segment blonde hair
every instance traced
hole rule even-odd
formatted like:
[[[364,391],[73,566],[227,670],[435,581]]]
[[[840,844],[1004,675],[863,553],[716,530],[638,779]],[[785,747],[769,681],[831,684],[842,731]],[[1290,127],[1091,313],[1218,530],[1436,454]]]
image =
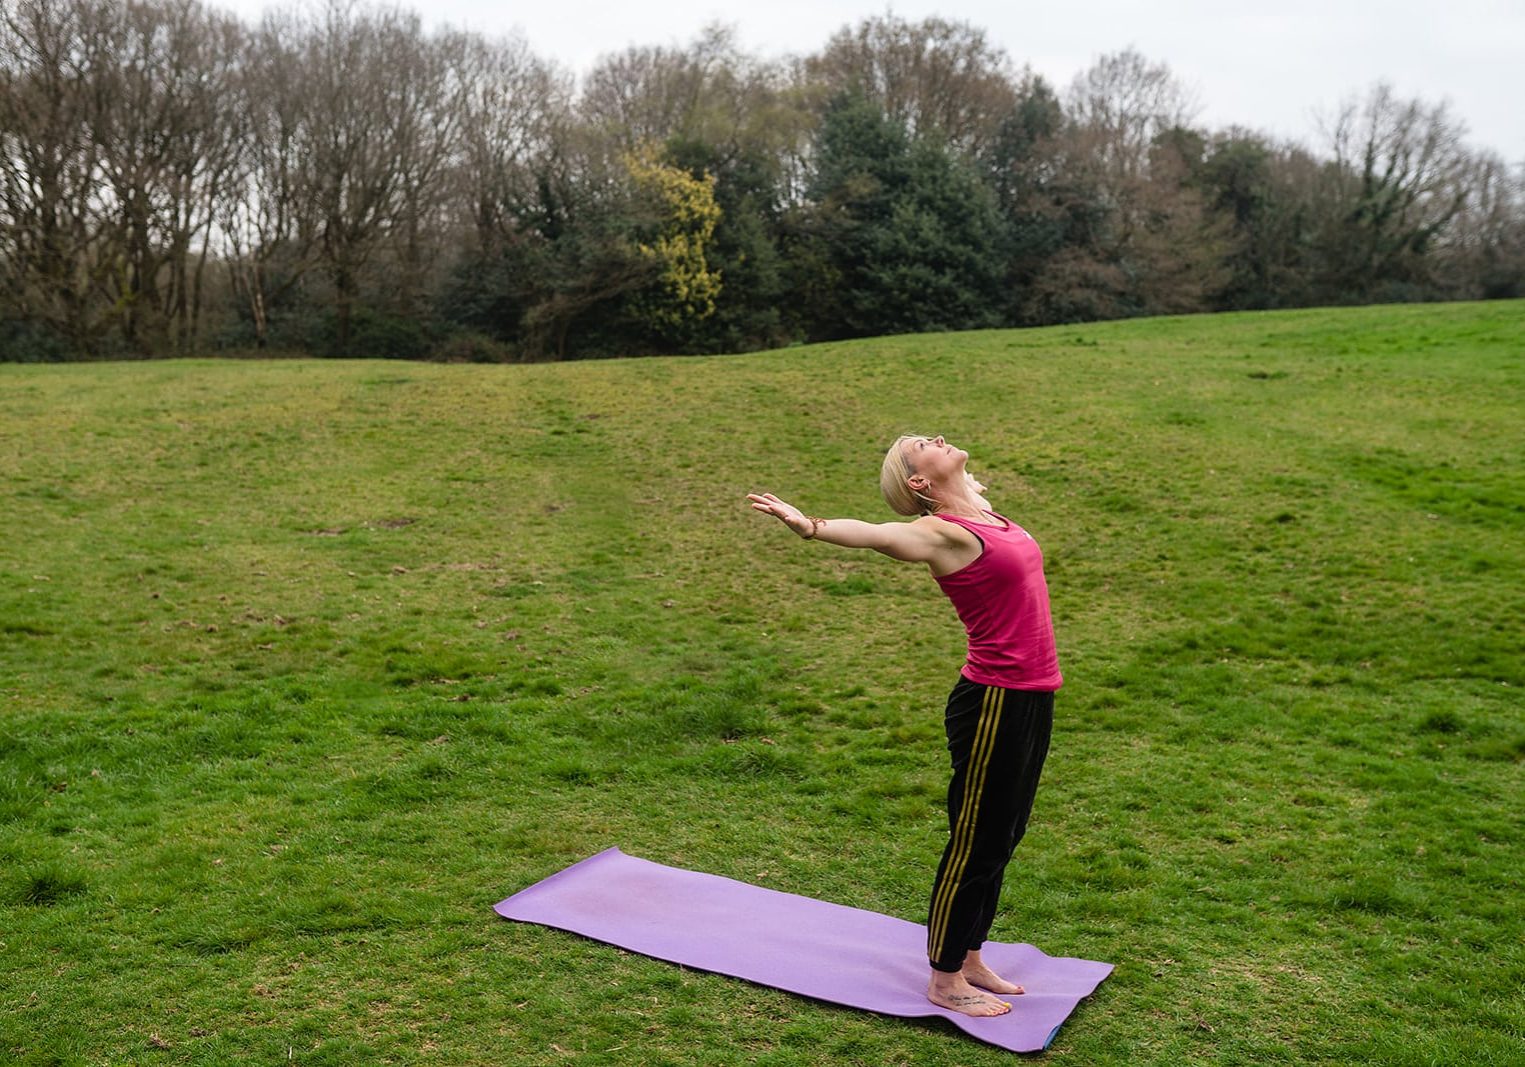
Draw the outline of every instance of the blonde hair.
[[[931,439],[919,434],[901,434],[887,450],[881,469],[881,492],[888,506],[898,514],[909,516],[934,514],[941,506],[938,501],[908,486],[908,480],[916,471],[905,453],[904,446],[908,442]],[[985,486],[966,471],[965,476],[977,496],[985,491]]]
[[[890,509],[898,514],[910,516],[932,514],[937,506],[935,501],[910,488],[907,481],[915,472],[902,447],[908,442],[924,439],[923,435],[902,434],[895,440],[886,453],[881,470],[881,492]]]

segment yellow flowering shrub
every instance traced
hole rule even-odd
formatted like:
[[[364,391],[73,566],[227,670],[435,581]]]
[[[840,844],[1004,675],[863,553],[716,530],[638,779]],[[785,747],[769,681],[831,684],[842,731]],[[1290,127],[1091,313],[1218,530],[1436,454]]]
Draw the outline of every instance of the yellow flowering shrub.
[[[707,265],[706,250],[722,213],[715,199],[713,175],[695,176],[660,159],[660,148],[648,145],[624,157],[625,166],[638,190],[659,204],[662,210],[657,232],[649,242],[637,242],[638,251],[661,266],[660,283],[664,299],[652,303],[648,311],[660,325],[675,326],[688,319],[703,319],[713,313],[721,287],[721,275]]]

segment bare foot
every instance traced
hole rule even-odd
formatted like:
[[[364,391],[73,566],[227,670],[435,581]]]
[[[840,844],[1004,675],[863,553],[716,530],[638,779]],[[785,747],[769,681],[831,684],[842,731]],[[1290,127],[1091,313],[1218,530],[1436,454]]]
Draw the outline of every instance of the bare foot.
[[[976,989],[967,982],[961,973],[934,972],[929,985],[927,996],[932,1003],[970,1016],[987,1017],[1002,1015],[1010,1011],[1010,1005]]]
[[[972,986],[999,994],[1014,995],[1025,995],[1025,989],[1020,985],[1010,982],[991,971],[980,958],[978,951],[971,951],[966,955],[961,971],[962,976]]]

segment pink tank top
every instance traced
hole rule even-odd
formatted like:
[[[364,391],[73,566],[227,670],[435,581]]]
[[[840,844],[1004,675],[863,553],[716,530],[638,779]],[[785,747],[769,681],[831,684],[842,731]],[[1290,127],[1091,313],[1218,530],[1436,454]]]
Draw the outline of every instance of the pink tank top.
[[[987,525],[951,515],[938,515],[973,532],[984,545],[981,556],[952,574],[937,577],[937,581],[952,602],[968,633],[968,655],[962,674],[976,683],[1014,689],[1054,691],[1063,684],[1058,662],[1040,546],[1024,529],[992,511],[987,513],[1005,525]]]

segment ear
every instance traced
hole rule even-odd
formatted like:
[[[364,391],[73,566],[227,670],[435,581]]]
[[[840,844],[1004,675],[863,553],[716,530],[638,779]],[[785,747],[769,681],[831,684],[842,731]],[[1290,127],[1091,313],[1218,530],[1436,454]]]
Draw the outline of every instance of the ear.
[[[913,474],[907,478],[907,484],[913,490],[919,492],[926,490],[931,484],[924,475],[918,474]]]

